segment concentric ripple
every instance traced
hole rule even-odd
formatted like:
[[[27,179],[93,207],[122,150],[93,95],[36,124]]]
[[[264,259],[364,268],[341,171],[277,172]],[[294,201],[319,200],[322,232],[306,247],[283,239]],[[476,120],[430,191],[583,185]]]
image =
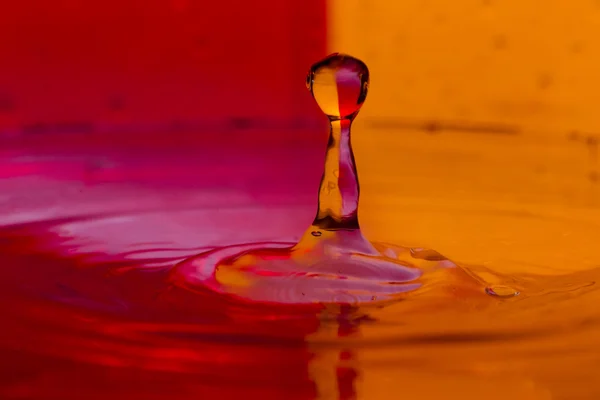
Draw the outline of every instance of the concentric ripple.
[[[173,284],[189,288],[204,287],[219,293],[228,294],[254,301],[292,304],[297,303],[358,303],[379,300],[388,300],[399,294],[418,289],[422,284],[418,282],[421,272],[415,267],[405,265],[399,261],[383,256],[375,256],[349,252],[343,253],[334,258],[305,263],[295,258],[293,244],[269,243],[261,243],[226,247],[206,252],[180,264],[173,275]],[[247,262],[251,258],[254,263],[237,269],[241,263]]]
[[[434,251],[379,244],[373,246],[365,240],[359,232],[343,232],[325,232],[321,235],[306,234],[299,244],[279,242],[234,245],[210,250],[182,262],[175,266],[170,276],[173,285],[192,291],[207,289],[219,294],[228,295],[245,301],[286,304],[342,304],[355,305],[376,304],[400,299],[407,294],[422,289],[429,290],[433,283],[442,279],[442,287],[464,288],[484,294],[484,285],[447,258]]]

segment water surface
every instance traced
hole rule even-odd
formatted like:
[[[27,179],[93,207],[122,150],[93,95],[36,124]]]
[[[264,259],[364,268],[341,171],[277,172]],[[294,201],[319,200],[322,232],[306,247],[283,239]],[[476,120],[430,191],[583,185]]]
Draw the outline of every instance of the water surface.
[[[362,187],[361,222],[366,235],[374,241],[419,248],[432,248],[492,284],[510,286],[520,295],[507,297],[451,291],[447,281],[432,281],[426,290],[384,307],[285,307],[249,305],[206,292],[191,293],[174,289],[166,282],[169,272],[178,261],[217,246],[260,241],[296,242],[314,216],[314,194],[318,185],[323,145],[249,142],[242,151],[217,138],[210,146],[154,146],[143,140],[99,142],[94,146],[69,140],[52,146],[40,139],[39,146],[9,143],[1,153],[0,248],[4,258],[1,273],[0,397],[10,399],[201,398],[399,398],[593,399],[600,395],[596,367],[600,361],[600,329],[597,309],[600,258],[595,250],[600,226],[597,183],[589,176],[596,168],[582,143],[566,139],[552,142],[531,136],[484,136],[456,133],[435,135],[367,129],[354,137]]]

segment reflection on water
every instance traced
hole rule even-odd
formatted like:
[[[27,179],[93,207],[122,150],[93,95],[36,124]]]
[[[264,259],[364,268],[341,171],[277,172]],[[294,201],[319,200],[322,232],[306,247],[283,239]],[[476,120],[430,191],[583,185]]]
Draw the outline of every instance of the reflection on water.
[[[480,292],[453,291],[447,281],[431,279],[419,290],[392,304],[365,308],[311,304],[292,308],[265,304],[257,307],[209,292],[190,292],[168,285],[168,273],[176,262],[219,245],[274,240],[295,242],[313,216],[314,191],[318,183],[318,169],[280,189],[246,190],[241,182],[283,181],[282,168],[264,158],[261,165],[251,163],[264,148],[247,157],[247,170],[218,169],[211,177],[200,160],[169,159],[166,169],[150,168],[150,154],[134,159],[104,152],[106,161],[82,182],[77,173],[91,157],[33,157],[27,163],[6,151],[1,168],[10,176],[21,175],[2,182],[0,301],[3,328],[0,334],[0,397],[8,399],[203,398],[391,399],[399,397],[481,399],[592,399],[600,396],[596,379],[600,353],[600,319],[597,311],[600,258],[595,250],[600,224],[596,187],[587,174],[592,167],[575,141],[551,142],[516,136],[483,139],[467,134],[429,136],[375,131],[356,136],[364,202],[361,216],[366,235],[376,241],[412,246],[411,258],[443,262],[449,256],[482,283]],[[320,162],[322,153],[282,148],[277,163],[287,157]],[[229,185],[219,192],[218,181],[230,177]],[[193,186],[187,182],[194,172],[200,177]],[[377,147],[387,146],[384,156]],[[485,294],[486,286],[497,295]]]

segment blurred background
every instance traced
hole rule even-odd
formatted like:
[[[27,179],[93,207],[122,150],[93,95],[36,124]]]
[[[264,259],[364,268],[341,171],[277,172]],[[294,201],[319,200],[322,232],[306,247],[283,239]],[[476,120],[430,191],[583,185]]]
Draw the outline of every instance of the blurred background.
[[[239,127],[258,126],[310,126],[316,114],[307,111],[312,102],[303,89],[305,73],[310,63],[327,52],[325,2],[317,0],[285,2],[271,0],[206,2],[189,0],[119,0],[97,1],[65,0],[35,0],[26,2],[6,2],[0,14],[0,52],[2,59],[0,70],[0,131],[5,135],[59,132],[135,132],[223,126]]]
[[[307,127],[320,119],[302,87],[305,70],[313,61],[333,51],[348,52],[365,60],[372,71],[373,86],[363,115],[379,123],[400,125],[423,124],[430,129],[467,125],[506,133],[527,130],[559,135],[574,131],[596,132],[600,126],[595,107],[600,99],[599,58],[600,2],[593,0],[573,0],[567,7],[562,0],[548,0],[541,11],[537,1],[462,0],[450,3],[440,0],[408,0],[400,2],[384,0],[226,1],[208,3],[194,0],[118,0],[94,1],[69,0],[30,0],[26,2],[4,2],[0,16],[0,131],[4,136],[55,131],[87,132],[132,131],[222,126],[243,127],[254,126]]]

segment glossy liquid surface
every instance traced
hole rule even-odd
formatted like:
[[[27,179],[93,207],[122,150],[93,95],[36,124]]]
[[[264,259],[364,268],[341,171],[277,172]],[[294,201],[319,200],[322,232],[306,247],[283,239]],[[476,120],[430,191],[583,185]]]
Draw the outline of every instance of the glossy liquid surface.
[[[598,186],[587,177],[594,166],[579,162],[584,147],[572,140],[551,142],[531,136],[504,137],[456,133],[433,136],[424,133],[366,129],[354,141],[361,168],[362,200],[358,211],[358,191],[346,190],[330,166],[342,165],[342,146],[330,146],[319,194],[319,208],[312,227],[305,224],[314,216],[314,190],[322,170],[322,153],[311,143],[278,144],[257,135],[232,147],[230,136],[196,146],[173,144],[171,134],[139,138],[40,138],[35,142],[14,140],[2,149],[2,190],[0,242],[0,313],[3,327],[0,337],[0,397],[8,399],[132,399],[263,398],[324,399],[448,398],[449,393],[463,399],[595,399],[600,393],[596,378],[600,355],[600,329],[597,308],[600,258],[595,250],[600,224]],[[338,104],[339,120],[325,101],[330,119],[343,121],[353,103]],[[361,211],[361,231],[355,218]]]
[[[551,165],[578,155],[578,143],[540,143],[531,138],[478,137],[468,133],[431,136],[421,133],[366,130],[371,138],[360,143],[357,160],[380,161],[363,172],[362,225],[369,238],[412,246],[425,245],[439,249],[493,285],[508,286],[521,292],[518,296],[497,298],[477,289],[475,294],[440,290],[434,275],[424,284],[432,290],[412,291],[409,299],[382,307],[316,306],[279,307],[233,300],[210,291],[194,292],[170,287],[169,276],[176,263],[213,248],[259,241],[297,242],[314,212],[314,189],[322,170],[309,168],[323,158],[311,145],[282,146],[259,141],[237,150],[215,142],[210,148],[226,149],[247,167],[242,171],[232,168],[225,155],[218,164],[200,156],[206,143],[190,152],[151,144],[146,137],[135,143],[122,143],[118,138],[92,148],[78,147],[76,137],[57,143],[40,138],[35,149],[3,151],[2,171],[13,178],[1,180],[2,204],[0,304],[2,317],[0,397],[8,399],[95,399],[118,398],[156,399],[212,397],[227,398],[334,398],[387,399],[402,393],[419,399],[456,393],[467,399],[590,399],[600,393],[595,377],[600,351],[597,305],[600,258],[593,246],[600,224],[595,186],[580,177],[576,163],[558,173],[550,167],[544,181],[531,165],[530,149],[535,142],[536,163]],[[415,248],[400,255],[422,267],[440,262],[439,254]],[[263,180],[282,182],[293,177],[294,185],[287,187],[259,187]],[[448,180],[443,173],[457,155],[464,155]],[[512,153],[514,162],[507,167],[497,150]],[[391,154],[404,153],[404,158],[380,155],[381,142]],[[479,172],[495,180],[478,182]],[[315,160],[301,169],[299,160]]]

